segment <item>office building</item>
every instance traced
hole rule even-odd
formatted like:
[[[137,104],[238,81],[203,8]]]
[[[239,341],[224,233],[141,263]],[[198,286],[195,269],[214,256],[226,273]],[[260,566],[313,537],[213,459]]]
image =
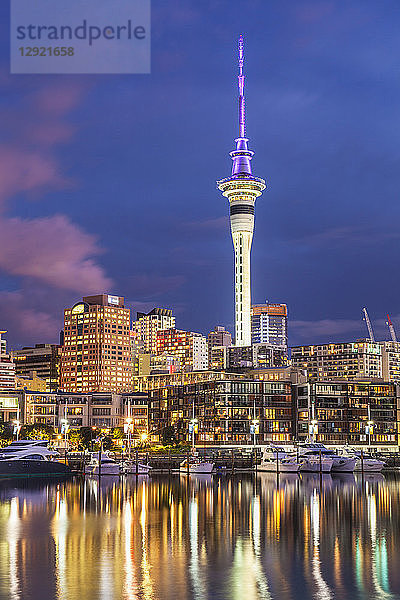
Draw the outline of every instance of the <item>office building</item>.
[[[157,332],[161,330],[175,328],[175,318],[172,314],[172,309],[154,308],[148,313],[144,313],[138,312],[136,321],[132,323],[132,329],[143,343],[143,352],[154,354],[157,352]]]
[[[239,37],[239,74],[238,78],[239,106],[239,134],[235,141],[237,146],[230,154],[233,162],[231,177],[220,180],[217,184],[224,197],[228,198],[230,209],[230,224],[235,256],[235,284],[234,288],[235,302],[235,345],[240,346],[251,346],[251,272],[250,263],[252,239],[253,238],[255,201],[262,193],[266,186],[263,179],[256,177],[252,174],[251,161],[254,153],[248,149],[248,139],[246,136],[245,119],[244,76],[243,67],[244,63],[243,36]]]
[[[382,363],[382,347],[380,343],[367,340],[359,340],[353,343],[337,343],[307,346],[296,346],[291,349],[291,360],[294,367],[307,370],[310,379],[329,380],[337,378],[342,379],[383,378]]]
[[[251,311],[251,330],[252,344],[264,343],[279,346],[287,347],[288,343],[287,322],[287,304],[263,304],[253,305]]]
[[[46,391],[55,392],[59,389],[60,373],[60,367],[62,346],[54,344],[37,344],[33,347],[23,347],[22,350],[14,350],[12,353],[15,364],[17,376],[32,378],[34,372],[37,377],[46,381]]]
[[[208,356],[207,339],[199,333],[190,332],[179,330],[173,328],[164,330],[157,331],[157,342],[156,347],[158,356],[165,355],[179,359],[181,371],[186,371],[207,370],[208,366]]]
[[[208,352],[209,368],[211,368],[212,352],[213,347],[217,346],[220,347],[227,347],[232,345],[232,337],[230,333],[226,331],[224,327],[220,326],[216,326],[215,329],[208,334]]]
[[[6,341],[2,336],[7,332],[5,331],[0,331],[0,391],[13,390],[15,389],[15,365],[10,354],[7,354]]]
[[[75,393],[104,392],[123,393],[131,390],[133,374],[130,340],[130,310],[124,307],[124,298],[105,294],[95,296],[85,297],[71,308],[65,310],[64,317],[64,345],[62,350],[61,369],[61,391]]]

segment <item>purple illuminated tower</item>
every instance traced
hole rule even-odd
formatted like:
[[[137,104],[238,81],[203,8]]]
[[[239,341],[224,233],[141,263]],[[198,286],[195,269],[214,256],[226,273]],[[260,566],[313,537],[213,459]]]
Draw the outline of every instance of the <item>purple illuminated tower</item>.
[[[231,177],[218,181],[217,185],[229,202],[231,231],[235,254],[235,346],[251,346],[251,269],[250,265],[251,249],[254,226],[254,210],[256,198],[260,196],[266,187],[265,180],[253,176],[251,168],[251,160],[254,153],[248,149],[248,142],[245,129],[245,117],[244,76],[243,72],[244,58],[243,36],[240,36],[238,45],[239,57],[239,72],[238,79],[239,101],[239,137],[235,139],[236,149],[229,153],[233,161]]]

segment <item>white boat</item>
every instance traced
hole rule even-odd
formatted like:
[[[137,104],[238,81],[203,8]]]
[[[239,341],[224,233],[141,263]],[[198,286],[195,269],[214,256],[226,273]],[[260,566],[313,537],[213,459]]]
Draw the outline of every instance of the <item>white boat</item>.
[[[125,474],[148,475],[152,468],[150,465],[140,462],[136,463],[136,461],[132,460],[128,460],[123,462],[121,466],[121,473]]]
[[[48,442],[44,440],[21,440],[13,442],[8,446],[0,450],[0,477],[16,476],[20,477],[39,476],[49,476],[66,475],[71,474],[71,470],[65,463],[61,462],[61,456],[57,451],[48,448]]]
[[[105,452],[98,453],[97,452],[92,454],[90,463],[85,467],[85,473],[93,475],[120,475],[120,465]],[[100,466],[99,463],[99,453],[100,455]]]
[[[300,468],[300,463],[297,461],[295,456],[287,453],[283,448],[275,446],[271,446],[263,449],[260,465],[256,468],[260,471],[290,473],[297,473]]]
[[[385,465],[385,462],[374,458],[368,454],[365,453],[361,454],[361,451],[351,447],[346,446],[338,451],[342,456],[353,458],[356,460],[354,471],[358,472],[362,472],[360,471],[369,472],[380,473]]]
[[[201,458],[197,457],[189,457],[189,467],[188,465],[188,461],[186,458],[180,465],[180,472],[185,473],[189,472],[189,474],[211,474],[214,468],[214,464],[215,463],[201,460]]]
[[[340,456],[332,450],[326,448],[323,444],[311,442],[299,445],[300,456],[310,462],[312,462],[312,468],[308,468],[309,464],[302,470],[319,471],[320,469],[320,460],[321,462],[322,472],[354,473],[356,461],[353,457]],[[329,461],[331,461],[331,466],[329,470]],[[325,466],[326,470],[322,467]]]

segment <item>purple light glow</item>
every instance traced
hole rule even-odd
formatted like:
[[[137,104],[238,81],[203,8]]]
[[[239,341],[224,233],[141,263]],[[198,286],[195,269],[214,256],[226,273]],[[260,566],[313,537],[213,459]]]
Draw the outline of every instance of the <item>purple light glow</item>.
[[[238,77],[239,99],[239,138],[245,138],[245,109],[244,86],[244,77],[243,73],[244,57],[244,47],[243,36],[240,34],[238,43],[239,59],[239,73]]]

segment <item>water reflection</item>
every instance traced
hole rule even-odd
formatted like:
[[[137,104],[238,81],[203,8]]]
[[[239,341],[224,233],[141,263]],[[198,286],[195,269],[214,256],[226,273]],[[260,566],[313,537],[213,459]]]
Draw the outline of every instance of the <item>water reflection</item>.
[[[62,483],[16,481],[0,483],[0,598],[15,600],[109,600],[230,599],[234,600],[349,599],[395,600],[400,598],[400,575],[398,551],[400,540],[400,480],[381,476],[288,476],[264,473],[231,478],[173,476],[169,478],[124,478],[103,477]]]

